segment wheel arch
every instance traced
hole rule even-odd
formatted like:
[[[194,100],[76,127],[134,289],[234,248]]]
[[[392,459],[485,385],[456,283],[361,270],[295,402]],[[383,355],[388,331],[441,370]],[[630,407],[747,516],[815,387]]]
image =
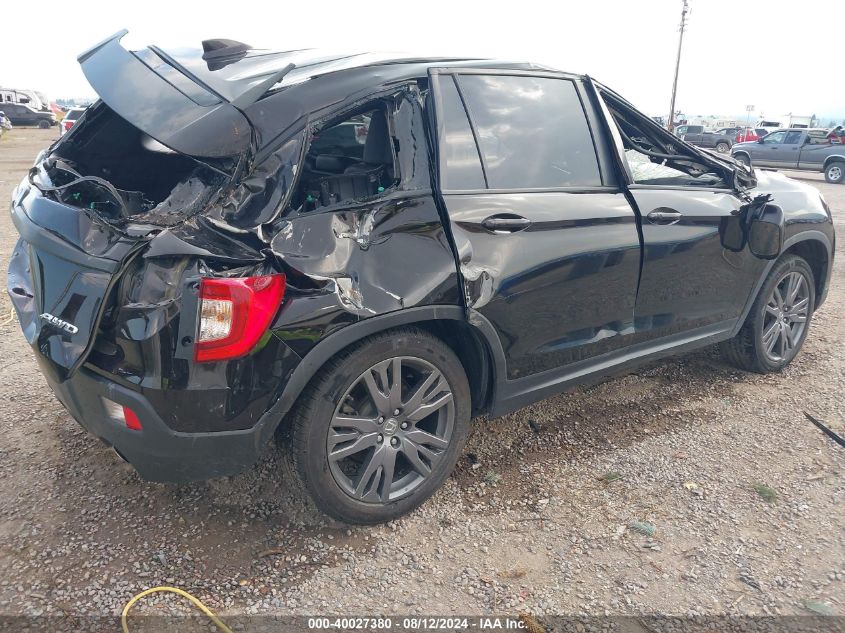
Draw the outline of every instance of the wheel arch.
[[[831,163],[836,162],[841,162],[845,163],[845,154],[842,155],[838,154],[827,156],[823,164],[822,170],[826,170]]]
[[[784,251],[783,255],[792,254],[802,257],[809,265],[813,273],[815,284],[816,309],[823,303],[826,293],[828,281],[827,276],[827,271],[829,264],[829,253],[824,244],[820,240],[811,238],[810,239],[800,240],[794,243]]]
[[[467,317],[463,307],[452,305],[434,305],[411,308],[372,317],[347,326],[320,341],[302,359],[290,376],[280,397],[264,415],[270,417],[275,428],[279,426],[300,395],[320,369],[332,358],[345,349],[370,336],[401,327],[416,326],[443,340],[457,355],[463,366],[470,384],[473,415],[486,412],[494,397],[497,380],[506,375],[503,365],[504,357],[499,340],[490,323],[484,318]]]
[[[780,256],[776,259],[772,260],[766,265],[748,298],[742,313],[738,320],[733,332],[735,336],[742,327],[762,286],[775,264],[788,254],[796,254],[807,260],[813,272],[815,278],[816,302],[815,308],[821,306],[825,299],[829,283],[832,258],[832,243],[826,234],[820,231],[811,230],[796,234],[786,240]]]

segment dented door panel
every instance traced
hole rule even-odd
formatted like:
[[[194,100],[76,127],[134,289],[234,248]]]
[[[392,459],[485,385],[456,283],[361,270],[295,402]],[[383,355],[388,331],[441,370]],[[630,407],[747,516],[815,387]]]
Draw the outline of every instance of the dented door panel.
[[[311,289],[296,287],[302,294],[282,311],[273,329],[290,340],[300,328],[300,313],[314,315],[313,309],[300,310],[295,302],[311,302],[320,306],[319,313],[326,319],[346,321],[350,316],[359,319],[417,306],[437,304],[460,305],[460,294],[454,257],[431,194],[401,194],[369,204],[354,206],[341,210],[302,214],[287,221],[271,242],[271,248],[290,272],[289,278],[294,285],[299,278],[315,287]],[[313,335],[306,326],[302,336],[313,342]]]
[[[508,379],[527,376],[620,348],[627,343],[626,336],[632,332],[640,253],[640,243],[633,211],[622,193],[586,193],[543,192],[445,195],[466,295],[466,303],[493,323],[506,354]],[[484,219],[502,213],[517,214],[532,223],[522,231],[501,235],[483,228]]]

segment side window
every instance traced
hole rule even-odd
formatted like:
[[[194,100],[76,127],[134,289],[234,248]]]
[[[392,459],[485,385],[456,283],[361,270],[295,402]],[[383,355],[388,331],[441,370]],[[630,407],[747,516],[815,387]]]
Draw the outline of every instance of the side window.
[[[802,136],[802,132],[793,131],[787,133],[783,142],[786,144],[797,144],[800,140]]]
[[[512,189],[597,186],[602,184],[595,150],[584,111],[573,81],[563,79],[508,75],[465,74],[457,79],[477,135],[489,189]]]
[[[440,125],[440,133],[441,187],[445,190],[460,190],[485,189],[485,182],[478,150],[462,101],[455,85],[453,76],[443,75],[439,84],[441,91],[442,106],[439,113]]]
[[[783,143],[787,132],[779,131],[767,135],[763,140],[763,144],[778,144]]]
[[[625,102],[617,101],[615,97],[608,93],[602,92],[602,96],[617,126],[622,138],[626,161],[636,184],[655,186],[686,186],[724,188],[729,186],[724,179],[724,174],[718,167],[718,163],[712,163],[704,156],[677,142],[677,138],[661,128],[655,127],[652,122]]]

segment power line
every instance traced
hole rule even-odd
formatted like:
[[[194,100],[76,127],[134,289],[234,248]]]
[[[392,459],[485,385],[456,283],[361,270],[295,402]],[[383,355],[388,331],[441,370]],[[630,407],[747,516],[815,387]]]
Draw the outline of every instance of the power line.
[[[683,0],[683,4],[679,29],[679,37],[676,62],[674,78],[672,90],[668,130],[674,131],[675,106],[677,86],[683,38],[686,25],[686,21],[689,10],[688,0]]]

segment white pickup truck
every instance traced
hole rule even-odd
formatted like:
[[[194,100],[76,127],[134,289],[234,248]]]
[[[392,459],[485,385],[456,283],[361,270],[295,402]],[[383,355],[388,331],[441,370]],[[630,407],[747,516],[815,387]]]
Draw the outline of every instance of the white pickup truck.
[[[824,172],[826,181],[830,183],[845,183],[845,144],[832,142],[828,139],[826,130],[810,129],[786,129],[773,132],[758,140],[734,144],[730,151],[732,157],[748,165],[820,172]]]

